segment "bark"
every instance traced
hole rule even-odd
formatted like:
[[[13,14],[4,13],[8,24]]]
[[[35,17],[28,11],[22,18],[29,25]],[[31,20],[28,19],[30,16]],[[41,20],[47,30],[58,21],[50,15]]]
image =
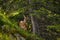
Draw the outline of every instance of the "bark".
[[[34,17],[31,15],[30,14],[32,25],[32,30],[35,35],[35,26]],[[33,11],[31,7],[29,8],[29,13],[33,13],[31,12]],[[29,5],[31,6],[31,0],[29,0]]]
[[[35,25],[34,18],[31,14],[31,16],[32,28],[34,35],[35,33]]]

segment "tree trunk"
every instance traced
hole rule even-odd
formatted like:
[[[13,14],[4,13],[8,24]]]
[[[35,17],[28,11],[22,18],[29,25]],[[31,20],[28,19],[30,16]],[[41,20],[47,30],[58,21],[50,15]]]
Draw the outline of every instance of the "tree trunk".
[[[31,16],[32,28],[34,35],[35,33],[36,29],[35,31],[35,25],[34,18],[31,14]]]
[[[35,35],[35,25],[34,18],[31,14],[30,16],[31,17],[32,29],[32,30]],[[29,9],[29,15],[31,13],[32,15],[32,11],[33,11],[31,7]],[[29,0],[29,5],[31,5],[31,0]]]

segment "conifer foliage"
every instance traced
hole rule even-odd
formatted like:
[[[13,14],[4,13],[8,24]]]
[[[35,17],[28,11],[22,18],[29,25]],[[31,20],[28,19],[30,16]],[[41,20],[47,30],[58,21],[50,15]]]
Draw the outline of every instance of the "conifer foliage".
[[[58,0],[0,0],[0,40],[60,40],[60,1]],[[22,29],[19,25],[19,22],[24,20],[24,16],[28,17],[27,18],[26,22],[27,26],[27,30]],[[34,22],[34,26],[36,27],[33,27],[33,23],[31,22]],[[37,33],[33,33],[33,31],[35,32]],[[36,28],[35,29],[35,30],[32,29]],[[31,18],[32,17],[34,18]],[[36,26],[37,25],[39,26]]]

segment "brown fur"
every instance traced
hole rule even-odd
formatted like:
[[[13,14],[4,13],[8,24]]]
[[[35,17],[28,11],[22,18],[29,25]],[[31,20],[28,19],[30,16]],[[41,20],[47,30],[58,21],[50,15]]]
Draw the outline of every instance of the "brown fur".
[[[26,17],[24,15],[24,20],[19,22],[19,25],[22,29],[27,30],[27,28]]]

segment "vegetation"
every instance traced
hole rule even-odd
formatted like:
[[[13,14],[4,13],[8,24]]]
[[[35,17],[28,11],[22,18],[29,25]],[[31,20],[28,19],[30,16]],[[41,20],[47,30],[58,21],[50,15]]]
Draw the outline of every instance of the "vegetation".
[[[58,0],[0,0],[0,40],[59,40],[60,38],[60,1]],[[27,20],[27,28],[29,29],[25,30],[23,29],[19,26],[19,22],[24,19],[24,15],[28,17]]]

